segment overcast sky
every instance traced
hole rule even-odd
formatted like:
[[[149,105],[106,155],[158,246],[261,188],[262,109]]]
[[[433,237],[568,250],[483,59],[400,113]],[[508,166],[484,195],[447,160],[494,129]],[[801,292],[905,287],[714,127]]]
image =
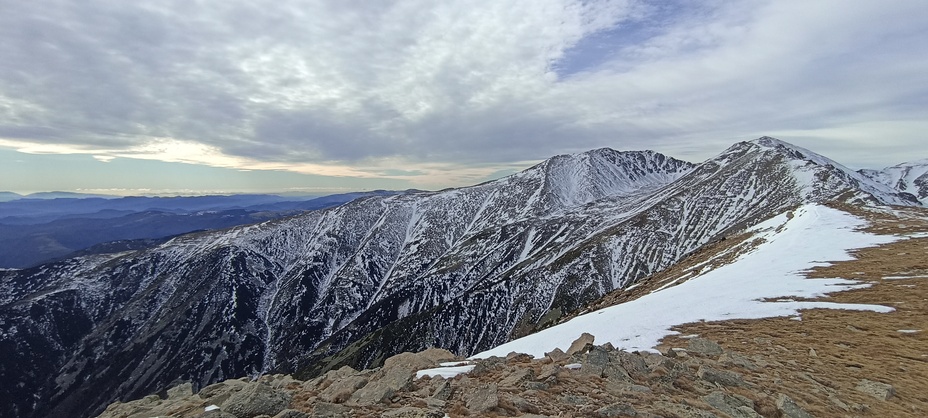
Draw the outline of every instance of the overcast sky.
[[[472,184],[515,171],[550,156],[606,146],[622,150],[651,149],[695,163],[717,154],[735,142],[770,135],[822,153],[849,166],[878,168],[928,156],[928,4],[925,0],[613,1],[580,0],[304,1],[204,0],[200,1],[0,0],[0,191],[76,190],[120,193],[286,191],[329,191],[410,187],[431,189]]]

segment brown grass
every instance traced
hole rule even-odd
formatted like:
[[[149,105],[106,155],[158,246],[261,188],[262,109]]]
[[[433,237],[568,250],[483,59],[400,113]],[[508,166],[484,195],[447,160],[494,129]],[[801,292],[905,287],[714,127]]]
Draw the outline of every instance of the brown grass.
[[[806,274],[810,279],[838,277],[859,280],[872,285],[867,288],[837,293],[820,300],[833,302],[879,304],[895,308],[894,312],[885,314],[859,311],[815,309],[802,311],[802,322],[781,318],[689,324],[675,328],[683,335],[694,334],[717,341],[728,349],[766,360],[770,365],[754,372],[744,370],[745,378],[769,394],[786,393],[813,415],[822,417],[843,416],[928,417],[928,278],[916,276],[928,276],[928,238],[904,238],[896,242],[853,252],[856,259],[813,269]],[[882,234],[902,235],[928,231],[928,209],[905,209],[895,215],[849,207],[838,207],[870,220],[867,231]],[[862,378],[894,385],[897,395],[886,401],[878,400],[854,389]],[[686,347],[686,341],[675,336],[663,339],[662,347]],[[884,280],[888,276],[907,276],[912,278],[900,280]],[[910,334],[898,330],[922,330]],[[841,402],[851,409],[845,411]]]

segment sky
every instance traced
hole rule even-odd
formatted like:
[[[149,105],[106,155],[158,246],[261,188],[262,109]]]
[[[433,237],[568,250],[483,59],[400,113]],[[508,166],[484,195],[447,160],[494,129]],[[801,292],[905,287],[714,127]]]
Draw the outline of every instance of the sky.
[[[625,150],[649,149],[696,163],[714,156],[734,143],[769,135],[808,148],[855,168],[879,168],[928,157],[928,10],[925,0],[642,0],[638,0],[248,1],[0,0],[0,189],[23,193],[56,190],[120,194],[283,192],[321,193],[377,189],[436,189],[469,185],[516,172],[551,156],[603,147]]]

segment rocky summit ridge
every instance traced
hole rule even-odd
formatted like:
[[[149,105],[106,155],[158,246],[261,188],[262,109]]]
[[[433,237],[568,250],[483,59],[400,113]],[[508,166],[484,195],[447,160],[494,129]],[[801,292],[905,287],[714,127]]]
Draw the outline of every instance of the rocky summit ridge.
[[[546,327],[612,291],[624,289],[736,231],[804,203],[833,201],[859,205],[919,204],[915,198],[811,152],[767,137],[737,144],[705,163],[691,164],[652,152],[622,152],[604,149],[550,159],[527,170],[499,180],[465,188],[360,199],[342,206],[263,223],[179,237],[154,248],[117,254],[80,257],[28,269],[0,272],[0,374],[14,383],[0,390],[4,416],[91,416],[116,399],[134,399],[187,380],[196,391],[231,378],[286,372],[305,380],[348,365],[358,370],[378,366],[397,353],[440,346],[464,357]]]
[[[538,360],[522,353],[476,360],[462,359],[445,350],[431,349],[418,353],[402,353],[387,359],[383,367],[359,371],[346,366],[305,382],[288,375],[269,375],[256,379],[227,380],[206,387],[193,394],[189,382],[167,390],[165,396],[153,395],[132,402],[111,404],[99,418],[138,418],[151,416],[236,418],[383,417],[432,418],[476,416],[537,418],[554,417],[735,417],[739,418],[770,417],[805,418],[813,416],[785,392],[769,389],[762,382],[776,379],[773,373],[779,362],[774,357],[745,355],[703,338],[691,338],[684,347],[670,347],[663,353],[616,351],[610,344],[594,345],[593,335],[583,334],[566,352],[557,348]],[[867,394],[866,403],[857,403],[835,390],[823,386],[834,406],[850,414],[868,412],[871,403],[885,402],[896,394],[891,384],[861,379],[854,395]],[[441,370],[463,369],[470,371],[450,373]],[[808,378],[826,380],[821,375]]]

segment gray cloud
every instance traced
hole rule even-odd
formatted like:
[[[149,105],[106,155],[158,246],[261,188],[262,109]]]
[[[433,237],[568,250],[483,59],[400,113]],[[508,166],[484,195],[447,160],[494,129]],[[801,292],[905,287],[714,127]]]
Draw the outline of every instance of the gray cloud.
[[[59,0],[38,2],[7,2],[0,20],[0,138],[112,150],[129,149],[157,137],[202,143],[231,156],[270,162],[377,165],[379,161],[405,161],[410,167],[380,167],[381,174],[397,168],[416,174],[415,164],[444,163],[455,166],[523,161],[600,146],[634,149],[652,148],[697,160],[718,152],[733,141],[772,133],[814,149],[818,143],[832,147],[852,126],[877,136],[893,120],[908,128],[891,129],[899,143],[910,143],[926,129],[924,97],[928,97],[928,17],[921,1],[897,1],[890,7],[875,2],[799,1],[708,2],[699,6],[631,1],[335,2],[285,0],[271,3],[228,1],[140,3],[136,2]],[[881,148],[891,139],[883,137],[854,146]]]

